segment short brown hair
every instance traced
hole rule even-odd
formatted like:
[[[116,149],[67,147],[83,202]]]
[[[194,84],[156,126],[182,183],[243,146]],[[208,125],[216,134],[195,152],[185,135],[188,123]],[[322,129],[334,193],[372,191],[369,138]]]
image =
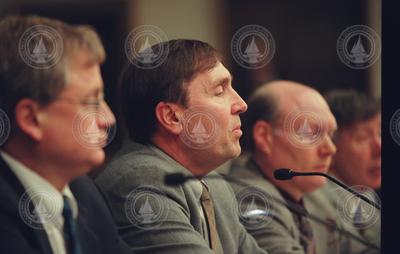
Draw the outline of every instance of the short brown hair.
[[[95,63],[102,63],[105,59],[105,52],[99,37],[91,26],[82,25],[76,26],[67,24],[58,20],[37,16],[9,16],[0,21],[0,32],[1,36],[0,45],[0,108],[6,112],[11,120],[13,121],[15,105],[23,98],[30,98],[37,101],[43,105],[46,105],[56,98],[68,82],[68,60],[72,59],[78,49],[84,49],[90,52],[91,61]],[[62,39],[63,50],[61,55],[59,61],[49,68],[42,69],[33,67],[26,64],[19,53],[19,41],[26,30],[38,25],[47,26],[53,29],[59,34]]]
[[[351,126],[356,123],[366,121],[378,115],[381,111],[381,104],[380,99],[375,98],[365,93],[359,92],[355,90],[351,89],[334,89],[336,90],[331,90],[324,94],[324,96],[332,112],[336,119],[338,125],[338,129],[339,133],[343,129]]]
[[[187,106],[186,84],[196,77],[196,75],[214,67],[221,58],[215,49],[207,43],[196,40],[172,40],[153,45],[152,48],[154,52],[158,52],[160,48],[168,48],[168,55],[162,64],[153,69],[144,69],[129,63],[123,71],[120,84],[121,108],[127,127],[130,137],[135,141],[144,144],[149,143],[157,127],[157,120],[155,114],[155,107],[161,101],[178,103],[183,106]]]

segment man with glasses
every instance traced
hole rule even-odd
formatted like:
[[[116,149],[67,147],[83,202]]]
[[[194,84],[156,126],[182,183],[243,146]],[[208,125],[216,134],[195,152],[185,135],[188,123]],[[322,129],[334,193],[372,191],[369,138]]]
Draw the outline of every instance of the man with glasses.
[[[56,20],[35,16],[9,16],[0,21],[0,92],[1,131],[0,136],[0,253],[62,253],[78,254],[93,253],[130,253],[129,248],[119,239],[109,211],[93,182],[84,176],[92,168],[100,165],[105,159],[103,148],[107,141],[107,130],[115,124],[114,116],[103,99],[103,83],[100,72],[100,65],[105,59],[104,49],[96,32],[88,26],[72,26]]]

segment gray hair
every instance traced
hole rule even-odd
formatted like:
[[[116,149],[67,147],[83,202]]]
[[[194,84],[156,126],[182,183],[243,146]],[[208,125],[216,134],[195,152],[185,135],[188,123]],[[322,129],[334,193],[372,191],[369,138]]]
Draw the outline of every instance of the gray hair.
[[[58,96],[68,83],[68,73],[69,61],[79,52],[78,50],[83,49],[89,52],[91,62],[100,64],[104,62],[105,58],[105,51],[98,35],[91,26],[83,25],[70,25],[58,20],[36,16],[9,16],[0,21],[0,32],[1,36],[0,45],[0,109],[6,112],[12,123],[14,116],[14,109],[19,100],[25,98],[29,98],[34,100],[43,105],[47,105]],[[48,27],[55,31],[61,38],[62,46],[62,52],[58,61],[48,68],[34,68],[26,63],[20,53],[20,40],[24,33],[33,27],[38,25]],[[40,39],[31,37],[31,39],[35,44]],[[46,47],[49,42],[43,41]]]

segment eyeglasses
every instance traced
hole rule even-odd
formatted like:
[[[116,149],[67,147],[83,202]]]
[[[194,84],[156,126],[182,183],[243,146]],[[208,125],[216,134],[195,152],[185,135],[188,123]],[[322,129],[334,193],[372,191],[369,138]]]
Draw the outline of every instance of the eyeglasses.
[[[102,103],[105,103],[104,97],[104,93],[100,93],[96,96],[98,97],[91,97],[80,99],[77,100],[77,99],[65,97],[59,97],[54,100],[56,101],[60,101],[75,104],[80,104],[86,106],[92,107],[97,110],[101,107]]]

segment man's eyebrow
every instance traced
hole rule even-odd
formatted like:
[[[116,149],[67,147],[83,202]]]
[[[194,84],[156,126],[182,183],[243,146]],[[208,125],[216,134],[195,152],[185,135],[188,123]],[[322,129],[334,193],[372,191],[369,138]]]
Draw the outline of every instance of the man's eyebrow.
[[[212,88],[215,88],[222,85],[232,82],[233,78],[233,77],[231,74],[229,78],[228,77],[222,78],[216,81],[212,86]]]

